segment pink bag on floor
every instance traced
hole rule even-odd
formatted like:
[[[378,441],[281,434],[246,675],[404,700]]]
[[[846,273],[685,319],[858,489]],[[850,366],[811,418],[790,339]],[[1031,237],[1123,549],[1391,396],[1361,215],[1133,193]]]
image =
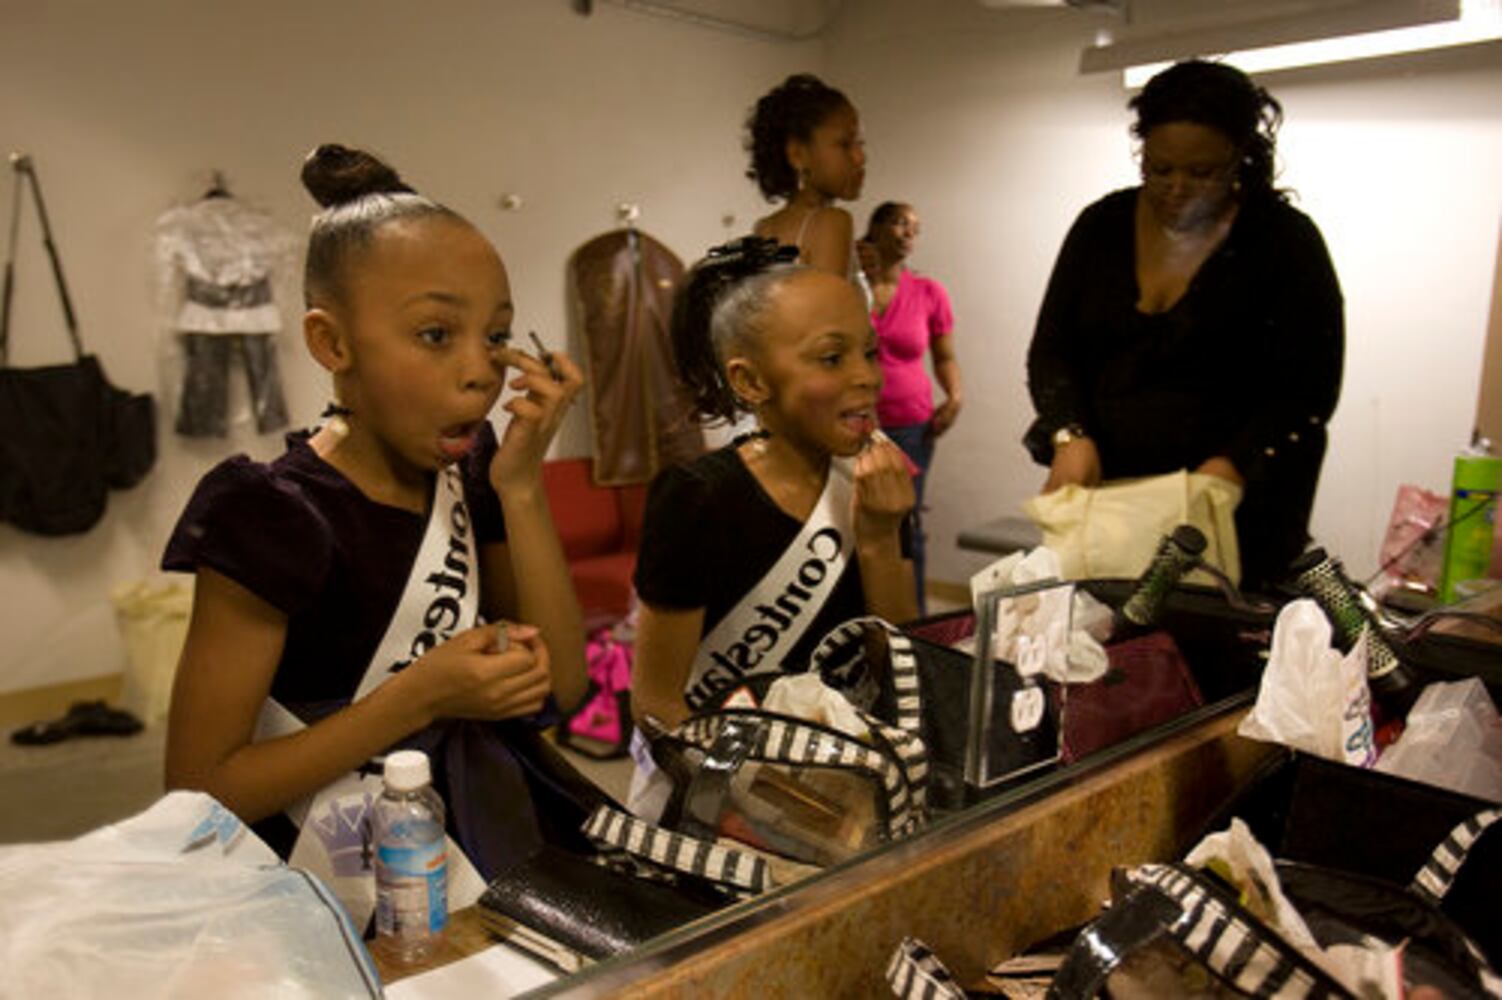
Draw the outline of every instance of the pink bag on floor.
[[[605,758],[619,757],[625,754],[630,735],[629,698],[632,657],[632,646],[612,638],[607,629],[598,633],[586,646],[586,657],[591,693],[583,706],[567,719],[560,734],[561,742],[588,755]],[[597,748],[579,743],[571,737],[581,737],[605,746]]]

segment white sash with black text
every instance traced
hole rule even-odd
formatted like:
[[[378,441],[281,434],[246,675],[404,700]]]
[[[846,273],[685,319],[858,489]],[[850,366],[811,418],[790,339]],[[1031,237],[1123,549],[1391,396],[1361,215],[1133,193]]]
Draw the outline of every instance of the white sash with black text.
[[[479,621],[479,580],[478,553],[458,471],[452,465],[438,472],[427,527],[393,617],[351,701],[364,697],[421,655]],[[374,909],[373,846],[370,842],[369,808],[383,789],[380,775],[351,772],[286,810],[299,832],[289,863],[314,873],[332,888],[358,927],[364,927]],[[473,903],[485,889],[484,881],[451,837],[447,844],[450,912]],[[305,727],[288,709],[268,697],[257,722],[257,741],[288,735]]]
[[[684,697],[695,712],[708,706],[712,693],[734,686],[741,678],[778,671],[834,591],[849,562],[854,545],[853,512],[853,464],[847,459],[833,458],[823,491],[798,535],[760,581],[700,641]]]

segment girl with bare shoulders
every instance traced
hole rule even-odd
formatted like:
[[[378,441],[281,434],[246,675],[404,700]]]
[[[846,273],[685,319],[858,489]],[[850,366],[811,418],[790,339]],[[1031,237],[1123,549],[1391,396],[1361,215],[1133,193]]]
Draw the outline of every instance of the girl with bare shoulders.
[[[783,202],[780,208],[757,222],[753,233],[799,249],[798,263],[847,278],[871,298],[855,249],[852,217],[836,203],[858,199],[864,181],[865,153],[857,110],[845,95],[809,74],[796,74],[759,99],[747,121],[746,146],[752,160],[747,173],[770,202]]]

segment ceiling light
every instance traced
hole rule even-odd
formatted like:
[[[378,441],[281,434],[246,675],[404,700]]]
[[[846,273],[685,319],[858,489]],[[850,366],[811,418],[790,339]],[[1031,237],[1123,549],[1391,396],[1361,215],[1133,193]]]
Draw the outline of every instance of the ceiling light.
[[[1502,0],[1461,0],[1458,18],[1438,22],[1287,43],[1221,51],[1186,52],[1182,59],[1193,55],[1231,63],[1246,72],[1253,74],[1285,69],[1383,57],[1493,41],[1502,40]],[[1172,60],[1130,65],[1124,68],[1123,81],[1127,89],[1139,89],[1155,74],[1172,64]]]

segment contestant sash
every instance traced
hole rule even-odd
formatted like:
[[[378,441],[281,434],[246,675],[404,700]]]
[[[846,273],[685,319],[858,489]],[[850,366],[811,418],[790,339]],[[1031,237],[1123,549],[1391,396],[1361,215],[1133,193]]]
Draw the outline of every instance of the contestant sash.
[[[782,664],[817,616],[846,569],[854,546],[853,509],[853,467],[849,460],[834,458],[831,462],[824,489],[799,534],[759,582],[704,636],[697,650],[684,698],[695,712],[709,706],[714,691],[721,691],[748,676],[780,671]]]
[[[478,552],[458,470],[449,465],[438,473],[427,526],[411,571],[391,621],[351,702],[365,696],[419,656],[477,622],[479,605]],[[333,889],[358,928],[364,927],[374,909],[373,846],[370,841],[369,809],[383,789],[378,767],[369,767],[344,775],[320,791],[290,806],[286,813],[299,830],[289,864],[313,872]],[[450,911],[475,903],[486,883],[450,836],[447,845]],[[261,741],[290,734],[306,727],[291,711],[268,697],[258,719],[256,739]]]

